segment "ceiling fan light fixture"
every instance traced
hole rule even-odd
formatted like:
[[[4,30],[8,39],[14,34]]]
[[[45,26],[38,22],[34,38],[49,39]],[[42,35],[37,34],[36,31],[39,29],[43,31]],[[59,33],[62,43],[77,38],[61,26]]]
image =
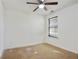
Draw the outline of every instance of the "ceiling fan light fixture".
[[[41,8],[39,9],[44,9],[46,11],[49,9],[45,7],[48,5],[57,5],[59,3],[57,2],[47,2],[44,0],[36,0],[39,2],[27,2],[27,4],[37,5],[37,6],[33,11],[34,13],[37,9]],[[51,12],[52,12],[52,11],[51,10]]]
[[[43,2],[45,0],[40,0]]]
[[[44,4],[40,4],[39,7],[40,8],[44,8],[46,6]]]

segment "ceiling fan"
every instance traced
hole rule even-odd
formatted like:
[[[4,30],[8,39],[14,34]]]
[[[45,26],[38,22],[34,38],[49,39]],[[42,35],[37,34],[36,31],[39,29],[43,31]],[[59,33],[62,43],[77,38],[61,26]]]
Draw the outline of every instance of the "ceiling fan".
[[[59,3],[57,2],[45,2],[45,0],[37,0],[38,2],[39,3],[33,2],[25,2],[28,4],[39,5],[32,11],[34,12],[39,8],[43,8],[46,12],[48,10],[45,5],[57,5]]]

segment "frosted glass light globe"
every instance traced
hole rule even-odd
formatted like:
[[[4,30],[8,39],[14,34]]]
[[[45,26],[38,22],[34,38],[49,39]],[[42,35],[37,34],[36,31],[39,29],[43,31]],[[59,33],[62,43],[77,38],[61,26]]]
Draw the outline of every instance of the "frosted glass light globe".
[[[44,4],[40,4],[39,7],[40,8],[44,8],[45,5]]]
[[[43,1],[45,0],[40,0]]]

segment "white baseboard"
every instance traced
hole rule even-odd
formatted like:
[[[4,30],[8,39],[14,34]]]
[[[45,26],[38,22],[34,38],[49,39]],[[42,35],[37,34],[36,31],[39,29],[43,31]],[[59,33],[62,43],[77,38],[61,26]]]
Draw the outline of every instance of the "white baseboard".
[[[51,43],[53,42],[48,41],[47,43],[55,46],[63,49],[69,51],[77,54],[78,52],[74,50],[71,50],[67,48],[57,44]]]
[[[10,49],[14,48],[25,47],[33,45],[35,45],[43,43],[44,42],[36,42],[32,43],[29,43],[21,45],[18,45],[10,47],[4,48],[6,49]]]

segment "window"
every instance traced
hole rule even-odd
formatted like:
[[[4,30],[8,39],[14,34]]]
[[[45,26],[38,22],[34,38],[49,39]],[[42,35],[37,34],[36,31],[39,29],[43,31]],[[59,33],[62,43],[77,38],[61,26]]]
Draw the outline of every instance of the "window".
[[[49,18],[48,21],[48,36],[54,38],[58,38],[57,33],[58,35],[58,16],[54,16],[56,17]]]

